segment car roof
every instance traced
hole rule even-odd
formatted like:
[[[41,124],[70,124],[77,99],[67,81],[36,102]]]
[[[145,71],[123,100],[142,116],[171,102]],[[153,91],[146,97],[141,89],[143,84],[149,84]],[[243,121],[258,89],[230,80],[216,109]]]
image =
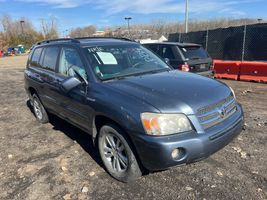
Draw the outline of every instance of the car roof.
[[[163,45],[161,44],[168,45],[173,45],[181,47],[187,47],[191,46],[190,47],[194,46],[198,47],[202,46],[200,44],[190,43],[186,43],[172,42],[158,42],[154,43],[142,43],[145,45],[151,45],[155,44],[159,45],[159,44]]]
[[[35,46],[35,47],[39,46],[48,45],[67,44],[72,44],[82,46],[91,46],[100,45],[119,44],[138,44],[138,43],[132,40],[126,38],[122,38],[104,37],[84,37],[82,38],[62,38],[47,40],[41,41],[36,43]]]

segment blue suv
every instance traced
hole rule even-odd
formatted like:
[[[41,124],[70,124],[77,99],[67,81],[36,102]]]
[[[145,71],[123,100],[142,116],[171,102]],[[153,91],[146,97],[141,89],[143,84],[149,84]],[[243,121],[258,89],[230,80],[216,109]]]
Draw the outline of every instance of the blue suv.
[[[154,171],[166,169],[178,165],[192,163],[206,158],[226,145],[241,132],[243,125],[243,112],[241,106],[236,102],[234,91],[226,85],[218,81],[195,74],[174,70],[156,55],[138,43],[126,39],[110,38],[78,38],[74,39],[62,39],[42,41],[35,45],[29,57],[25,73],[25,88],[29,96],[32,107],[37,120],[42,123],[48,123],[50,114],[54,114],[85,131],[91,135],[105,167],[108,173],[119,181],[128,182],[141,176],[144,171]]]

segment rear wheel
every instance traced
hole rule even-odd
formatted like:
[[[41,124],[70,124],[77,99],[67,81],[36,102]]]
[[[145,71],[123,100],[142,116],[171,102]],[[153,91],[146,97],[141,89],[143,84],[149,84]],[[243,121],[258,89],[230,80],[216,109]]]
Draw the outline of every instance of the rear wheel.
[[[126,137],[124,137],[124,133],[117,127],[113,125],[104,125],[100,130],[98,140],[98,147],[100,155],[106,169],[112,177],[120,181],[124,182],[128,182],[134,180],[138,178],[142,175],[139,165]]]
[[[47,112],[46,111],[41,102],[36,94],[33,94],[32,99],[32,103],[34,114],[37,120],[41,123],[47,123],[49,121]]]

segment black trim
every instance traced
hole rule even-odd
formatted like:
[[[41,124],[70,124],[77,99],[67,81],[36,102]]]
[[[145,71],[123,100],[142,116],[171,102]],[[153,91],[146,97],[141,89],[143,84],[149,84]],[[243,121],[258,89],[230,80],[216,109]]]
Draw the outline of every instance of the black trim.
[[[135,42],[135,41],[128,38],[118,37],[79,37],[75,38],[64,38],[52,39],[40,41],[35,44],[38,45],[52,43],[61,42],[65,42],[80,43],[79,39],[80,40],[87,39],[116,39],[120,40],[129,41]]]
[[[77,40],[72,38],[60,38],[56,39],[44,40],[36,43],[38,44],[36,45],[44,44],[44,43],[59,42],[68,42],[69,41],[75,43],[81,43]]]

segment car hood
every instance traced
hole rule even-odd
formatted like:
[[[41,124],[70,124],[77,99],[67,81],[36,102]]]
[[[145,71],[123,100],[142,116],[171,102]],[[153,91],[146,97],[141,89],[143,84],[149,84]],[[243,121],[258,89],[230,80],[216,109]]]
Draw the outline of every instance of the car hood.
[[[195,114],[199,108],[216,103],[230,95],[231,93],[230,89],[224,84],[216,80],[191,73],[174,70],[171,71],[153,74],[149,74],[138,76],[128,77],[124,79],[107,82],[107,86],[120,92],[121,94],[133,96],[142,101],[154,106],[156,108],[163,113],[176,113]]]

